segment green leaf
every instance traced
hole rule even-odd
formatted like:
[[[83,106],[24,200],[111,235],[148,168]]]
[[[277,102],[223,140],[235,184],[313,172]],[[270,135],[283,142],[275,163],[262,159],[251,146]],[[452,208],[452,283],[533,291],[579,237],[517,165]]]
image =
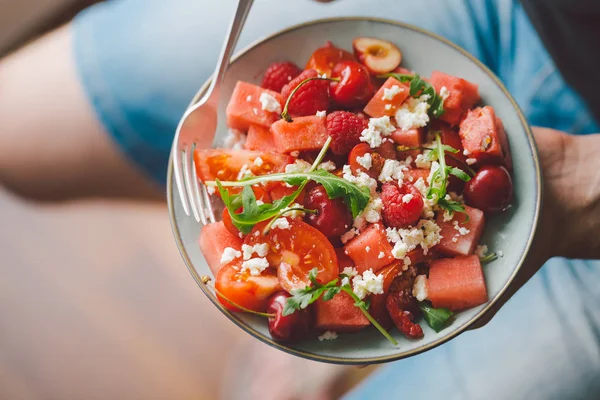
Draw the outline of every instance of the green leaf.
[[[458,178],[465,182],[466,182],[470,181],[471,177],[466,173],[462,170],[458,168],[454,167],[451,167],[449,171],[450,175],[456,176]]]
[[[325,301],[331,300],[333,297],[339,293],[340,293],[341,289],[340,287],[332,287],[325,292],[322,298]]]
[[[456,153],[457,153],[460,151],[448,145],[443,145],[442,147],[445,152]]]
[[[493,261],[497,259],[498,257],[497,253],[493,252],[494,253],[489,253],[479,259],[482,264],[485,264]]]
[[[368,188],[358,186],[325,170],[319,169],[307,174],[310,179],[319,183],[324,187],[330,199],[342,198],[344,202],[351,211],[353,218],[356,218],[361,211],[366,207],[370,199],[370,192]],[[295,178],[288,178],[284,180],[288,183],[296,182]]]
[[[419,302],[419,307],[423,313],[424,318],[427,323],[434,331],[439,332],[445,328],[449,323],[454,313],[444,308],[432,308],[428,303],[424,302]]]

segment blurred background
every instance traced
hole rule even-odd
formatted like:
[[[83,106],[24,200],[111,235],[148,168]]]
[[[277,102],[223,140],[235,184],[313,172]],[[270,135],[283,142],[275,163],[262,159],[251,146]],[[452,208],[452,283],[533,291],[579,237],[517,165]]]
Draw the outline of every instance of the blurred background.
[[[308,369],[324,380],[331,376],[339,376],[343,381],[328,398],[336,398],[368,373],[369,369],[343,369],[304,361],[275,351],[251,338],[222,316],[203,295],[184,266],[173,241],[165,204],[161,202],[145,204],[109,201],[86,201],[42,204],[24,201],[0,186],[0,325],[0,399],[175,399],[266,398],[259,394],[265,387],[255,387],[253,398],[247,390],[248,378],[241,377],[256,360],[270,360],[269,378],[277,375],[277,369],[296,368],[304,373],[295,375],[309,377]],[[93,0],[0,0],[0,57],[70,20],[80,10],[99,1]],[[283,391],[291,392],[289,384],[281,382]],[[270,388],[271,395],[278,399],[284,399]],[[319,387],[314,379],[311,386]]]

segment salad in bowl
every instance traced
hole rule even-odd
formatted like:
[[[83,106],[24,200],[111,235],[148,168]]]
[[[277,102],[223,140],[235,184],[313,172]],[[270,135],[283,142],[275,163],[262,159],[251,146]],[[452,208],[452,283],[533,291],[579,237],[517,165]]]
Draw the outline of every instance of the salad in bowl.
[[[194,156],[198,179],[223,203],[222,220],[203,226],[198,243],[213,275],[203,277],[225,309],[235,313],[248,313],[265,320],[270,336],[278,343],[324,341],[368,330],[376,330],[394,347],[401,341],[420,341],[425,337],[424,326],[437,333],[449,327],[460,312],[485,304],[489,299],[484,270],[485,265],[504,255],[500,250],[491,253],[481,241],[489,218],[498,218],[513,202],[513,169],[511,151],[501,114],[481,99],[477,82],[438,69],[423,77],[418,70],[405,69],[401,45],[385,39],[364,36],[353,39],[351,52],[328,42],[315,50],[302,65],[281,58],[267,67],[260,82],[237,81],[225,108],[229,135],[220,148],[196,149]]]

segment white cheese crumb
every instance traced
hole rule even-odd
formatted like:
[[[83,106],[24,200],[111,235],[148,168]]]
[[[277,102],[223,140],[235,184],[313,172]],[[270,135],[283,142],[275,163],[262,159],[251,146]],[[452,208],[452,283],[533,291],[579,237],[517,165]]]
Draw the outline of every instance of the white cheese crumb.
[[[318,340],[320,341],[329,340],[333,340],[338,338],[338,334],[335,332],[331,331],[327,331],[322,334],[323,335],[318,336]]]
[[[410,258],[411,257],[405,257],[403,261],[403,271],[409,270],[408,269],[412,262]]]
[[[235,249],[230,247],[226,247],[223,252],[220,262],[222,264],[226,264],[241,256],[242,254],[241,252]]]
[[[467,157],[466,162],[468,165],[472,165],[476,163],[477,161],[477,159],[473,158],[468,158]]]
[[[253,113],[256,115],[258,115],[258,109],[257,108],[253,108]]]
[[[455,220],[453,223],[454,229],[457,230],[460,235],[464,236],[471,232],[470,231],[470,230],[463,226],[460,226],[458,221]]]
[[[224,148],[228,148],[236,150],[240,150],[243,149],[246,141],[246,135],[240,131],[236,130],[230,129],[226,137],[224,138],[223,145]]]
[[[384,106],[385,110],[391,110],[392,106],[391,104],[387,104]]]
[[[458,235],[457,235],[453,237],[452,237],[451,241],[454,243],[457,243],[458,241]]]
[[[268,253],[269,247],[267,243],[260,243],[252,246],[245,244],[242,245],[242,249],[243,257],[244,260],[249,260],[255,252],[259,257],[264,257]]]
[[[261,157],[256,157],[253,162],[255,166],[259,166],[258,167],[262,166],[264,162]]]
[[[266,204],[263,202],[265,201],[263,201],[259,199],[258,200],[257,198],[256,203],[258,206]]]
[[[495,253],[499,256],[497,257],[503,257],[504,255],[503,251],[499,250]]]
[[[371,269],[365,271],[362,275],[355,276],[352,280],[353,287],[353,291],[359,299],[363,299],[369,294],[383,294],[383,274],[375,275]]]
[[[383,136],[388,136],[397,129],[391,124],[389,116],[384,116],[377,118],[371,118],[368,124],[368,128],[363,130],[361,134],[360,141],[368,143],[371,148],[376,148],[380,146],[383,142]]]
[[[488,246],[486,245],[477,245],[475,252],[475,253],[479,258],[483,258],[488,252]]]
[[[252,95],[248,95],[246,98],[247,103],[248,102],[252,101]]]
[[[440,89],[439,94],[439,95],[444,101],[449,97],[450,93],[446,86],[444,86]]]
[[[241,272],[249,272],[253,276],[259,276],[265,269],[269,267],[269,264],[266,258],[252,258],[242,263],[242,267]]]
[[[267,111],[277,113],[281,113],[281,105],[275,97],[270,94],[266,92],[262,92],[260,96],[259,100],[261,104],[261,109]]]
[[[424,152],[423,154],[418,154],[415,159],[415,164],[417,168],[426,169],[432,168],[431,167],[431,160],[427,160],[427,156]]]
[[[289,153],[291,154],[290,155],[293,157],[298,157],[300,153],[299,151],[293,151]]]
[[[216,188],[213,186],[207,186],[207,192],[212,195],[216,193]]]
[[[452,220],[454,216],[454,215],[451,211],[447,210],[445,210],[443,214],[443,222],[448,222]]]
[[[285,173],[301,173],[306,172],[311,168],[311,164],[305,161],[297,158],[293,164],[289,164],[285,166]]]
[[[422,215],[425,218],[434,218],[434,213],[433,209],[436,203],[437,199],[435,193],[432,197],[432,199],[427,198],[428,188],[423,178],[419,178],[416,182],[413,183],[413,186],[418,189],[422,196],[424,205]]]
[[[404,203],[408,203],[412,200],[414,196],[413,195],[409,193],[410,194],[405,194],[402,198],[402,202]]]
[[[385,257],[385,253],[382,251],[381,251],[378,256],[378,259],[381,259]]]
[[[240,180],[245,178],[254,176],[254,175],[251,170],[248,166],[247,164],[244,164],[240,170],[237,177],[237,180]]]
[[[387,228],[386,233],[388,241],[395,244],[393,254],[395,258],[404,258],[407,252],[414,250],[418,245],[422,248],[425,255],[427,254],[429,249],[438,244],[442,237],[440,234],[441,228],[432,220],[421,219],[415,228],[409,227],[405,229]]]
[[[371,153],[367,153],[362,156],[356,157],[356,161],[359,162],[357,163],[367,170],[371,169],[372,163],[372,158]]]
[[[343,277],[340,283],[341,286],[345,286],[350,284],[349,278],[347,277]]]
[[[343,165],[343,179],[362,187],[366,187],[370,189],[371,193],[375,193],[377,186],[377,181],[376,181],[364,172],[359,172],[357,176],[353,175],[352,171],[349,165]]]
[[[392,100],[395,96],[404,91],[398,85],[394,85],[390,88],[384,88],[384,93],[382,97],[383,102],[384,101],[388,101]]]
[[[363,211],[355,218],[353,225],[356,229],[361,230],[365,228],[368,223],[375,223],[381,220],[381,212],[383,205],[383,203],[381,199],[378,195],[374,194],[369,201],[367,205]]]
[[[284,229],[289,229],[290,227],[289,221],[284,217],[280,217],[273,222],[271,226],[271,229],[277,229],[275,228]]]
[[[369,253],[367,252],[370,252],[370,246],[366,246],[365,251],[365,252]]]
[[[408,169],[406,165],[396,160],[390,159],[386,159],[378,179],[381,182],[386,182],[396,180],[401,183],[404,177],[403,171]]]
[[[423,301],[427,299],[428,295],[427,286],[427,277],[424,275],[417,275],[415,278],[412,291],[413,296],[419,301]]]
[[[345,244],[357,235],[359,232],[356,228],[352,228],[341,236],[341,240],[342,244]]]
[[[392,250],[392,255],[397,259],[402,259],[407,256],[406,255],[408,250],[408,246],[403,242],[401,241],[397,241],[394,246]]]
[[[342,272],[343,275],[346,275],[350,277],[353,277],[358,275],[358,271],[353,267],[345,267]]]
[[[323,78],[327,78],[327,74],[325,73],[318,75],[318,77]]]
[[[285,212],[286,217],[296,218],[300,218],[304,217],[305,213],[304,211],[298,210],[289,211],[290,209],[297,208],[303,208],[303,206],[297,203],[293,203],[288,207],[283,208],[281,212]]]
[[[428,111],[430,106],[427,102],[429,95],[422,95],[417,99],[410,97],[400,106],[396,112],[395,116],[396,124],[403,130],[407,130],[426,126],[429,121]]]
[[[325,117],[326,115],[326,110],[321,110],[323,111],[317,111],[316,114],[317,117]]]
[[[334,162],[332,161],[329,161],[319,164],[318,169],[322,169],[330,172],[335,170],[336,168],[336,166]]]
[[[464,156],[468,156],[472,153],[466,149],[463,150],[463,154]]]

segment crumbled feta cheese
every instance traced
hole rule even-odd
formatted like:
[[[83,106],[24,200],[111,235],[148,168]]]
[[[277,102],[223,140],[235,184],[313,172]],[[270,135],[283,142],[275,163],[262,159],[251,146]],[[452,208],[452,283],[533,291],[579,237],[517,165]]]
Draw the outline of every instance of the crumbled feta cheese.
[[[454,243],[457,243],[458,241],[458,235],[454,235],[456,236],[452,237],[451,241]]]
[[[261,104],[261,109],[266,111],[273,112],[278,114],[281,113],[281,105],[277,99],[270,94],[266,92],[262,92],[260,96],[259,100]]]
[[[246,98],[247,103],[248,102],[252,101],[252,95],[248,95]]]
[[[476,163],[477,161],[477,159],[473,158],[468,158],[467,157],[466,162],[468,165],[472,165]]]
[[[466,149],[463,150],[463,154],[464,156],[468,156],[472,153]]]
[[[317,111],[316,114],[317,117],[325,117],[326,115],[326,110],[321,110],[323,111]]]
[[[246,135],[240,131],[232,129],[230,129],[227,135],[224,139],[223,146],[224,148],[228,148],[236,150],[240,150],[243,149],[246,141]]]
[[[400,88],[398,85],[394,85],[390,88],[384,88],[384,93],[382,97],[383,102],[384,101],[388,101],[393,100],[394,97],[398,94],[404,91],[404,88]]]
[[[355,276],[352,280],[353,287],[353,291],[359,299],[363,299],[369,294],[383,294],[383,274],[375,275],[371,269],[365,271],[362,275]]]
[[[452,220],[454,216],[454,215],[451,211],[447,210],[445,210],[442,217],[443,217],[443,222],[448,222]]]
[[[457,230],[460,235],[464,236],[471,232],[470,231],[470,230],[463,226],[460,226],[458,221],[455,220],[453,223],[454,229]]]
[[[372,158],[371,153],[367,153],[362,156],[356,157],[356,161],[359,162],[357,163],[367,170],[371,169],[372,163]]]
[[[258,109],[257,108],[253,108],[253,113],[256,115],[258,115]]]
[[[488,246],[486,245],[477,245],[475,252],[475,253],[479,258],[483,258],[488,252]]]
[[[226,247],[223,252],[220,262],[222,264],[226,264],[241,256],[242,254],[241,252],[235,249],[230,247]]]
[[[455,192],[449,192],[450,199],[459,203],[463,205],[464,201],[463,195],[459,195]]]
[[[305,161],[297,158],[293,164],[289,164],[285,166],[285,173],[301,173],[306,172],[310,169],[312,165],[309,163]]]
[[[284,217],[280,217],[273,222],[271,226],[271,229],[277,229],[275,228],[284,229],[289,229],[290,227],[289,221],[285,218]]]
[[[383,142],[383,136],[388,136],[397,129],[392,125],[390,121],[389,116],[384,116],[379,118],[371,118],[368,124],[368,128],[363,130],[361,134],[360,141],[368,143],[371,148],[375,148],[380,146]]]
[[[242,265],[241,272],[249,272],[253,276],[259,276],[265,269],[269,267],[269,264],[266,258],[253,258],[243,262]]]
[[[357,235],[359,232],[356,228],[352,228],[341,236],[341,240],[342,244],[345,244]]]
[[[382,251],[381,250],[378,256],[378,259],[381,259],[385,257],[385,253]]]
[[[237,177],[237,180],[242,180],[242,179],[254,176],[254,175],[251,170],[248,166],[247,164],[244,164],[240,170]]]
[[[439,95],[444,101],[449,97],[450,93],[446,86],[444,86],[440,89],[439,94]]]
[[[408,246],[403,242],[401,241],[397,241],[394,246],[392,250],[392,255],[397,259],[402,259],[407,256],[406,255],[408,250]]]
[[[340,286],[345,286],[350,284],[349,278],[347,277],[343,277],[340,284],[342,285]]]
[[[366,246],[365,251],[366,253],[370,252],[370,246]]]
[[[503,251],[499,250],[495,253],[499,256],[497,257],[503,257],[504,255]]]
[[[298,157],[300,153],[299,151],[293,151],[289,153],[291,154],[290,155],[293,157]]]
[[[392,106],[391,104],[387,104],[384,106],[385,110],[391,110]]]
[[[261,157],[259,156],[260,157],[256,157],[253,162],[254,164],[255,165],[259,167],[263,165],[264,162],[263,161]]]
[[[358,275],[358,271],[353,267],[344,267],[343,271],[342,272],[343,275],[346,275],[350,277],[353,277]]]
[[[283,213],[287,216],[293,218],[300,218],[304,217],[305,213],[304,211],[300,210],[295,210],[289,211],[290,209],[299,208],[303,208],[303,206],[297,203],[293,203],[288,207],[283,208],[281,212]]]
[[[429,120],[428,110],[430,106],[427,102],[429,95],[422,95],[417,99],[410,97],[397,109],[395,116],[396,124],[403,130],[407,130],[426,126]]]
[[[386,159],[378,179],[381,182],[386,182],[394,180],[398,180],[400,184],[404,177],[403,171],[408,169],[406,165],[396,160],[390,159]]]
[[[383,206],[383,202],[379,196],[375,194],[372,196],[367,205],[355,219],[353,225],[356,229],[361,230],[365,228],[368,223],[375,223],[381,220],[381,211]]]
[[[439,243],[442,238],[441,234],[440,236],[441,229],[434,221],[428,220],[421,220],[417,226],[417,228],[422,230],[423,234],[423,242],[420,244],[424,251],[424,254],[427,255],[429,249]]]
[[[376,181],[364,172],[360,172],[355,176],[352,171],[349,165],[344,165],[343,170],[343,179],[362,187],[366,187],[370,189],[371,193],[375,193],[377,186],[377,181]]]
[[[265,201],[263,201],[259,199],[258,200],[257,198],[256,203],[258,206],[266,204],[263,202]]]
[[[327,74],[325,73],[318,75],[318,77],[323,78],[327,78]]]
[[[413,198],[414,197],[413,194],[412,194],[408,193],[410,194],[405,194],[402,198],[402,202],[405,203],[409,203]]]
[[[320,341],[329,340],[334,340],[334,339],[338,338],[338,334],[335,332],[331,331],[327,331],[322,334],[323,335],[318,336],[318,340]]]
[[[404,271],[408,270],[408,268],[412,263],[410,257],[405,257],[403,261],[403,265],[402,270]]]
[[[248,260],[253,257],[251,256],[255,253],[260,257],[265,257],[268,252],[269,248],[268,244],[266,243],[260,243],[252,246],[245,244],[242,245],[242,249],[243,257],[244,260]]]
[[[336,166],[334,162],[332,161],[329,161],[319,164],[318,169],[322,169],[328,171],[334,171],[336,168]]]
[[[424,275],[417,275],[414,280],[412,292],[413,296],[419,301],[423,301],[427,299],[428,295],[427,287],[427,277]]]
[[[421,193],[423,200],[424,205],[422,215],[425,218],[434,218],[434,213],[433,209],[436,203],[436,197],[434,193],[431,200],[427,197],[428,189],[427,185],[423,179],[424,178],[420,178],[412,184]]]
[[[212,195],[216,193],[216,188],[213,186],[207,186],[207,192]]]
[[[427,156],[424,152],[423,154],[418,154],[415,159],[415,164],[417,168],[427,169],[431,168],[431,160],[427,160]],[[427,149],[427,153],[429,152]]]

